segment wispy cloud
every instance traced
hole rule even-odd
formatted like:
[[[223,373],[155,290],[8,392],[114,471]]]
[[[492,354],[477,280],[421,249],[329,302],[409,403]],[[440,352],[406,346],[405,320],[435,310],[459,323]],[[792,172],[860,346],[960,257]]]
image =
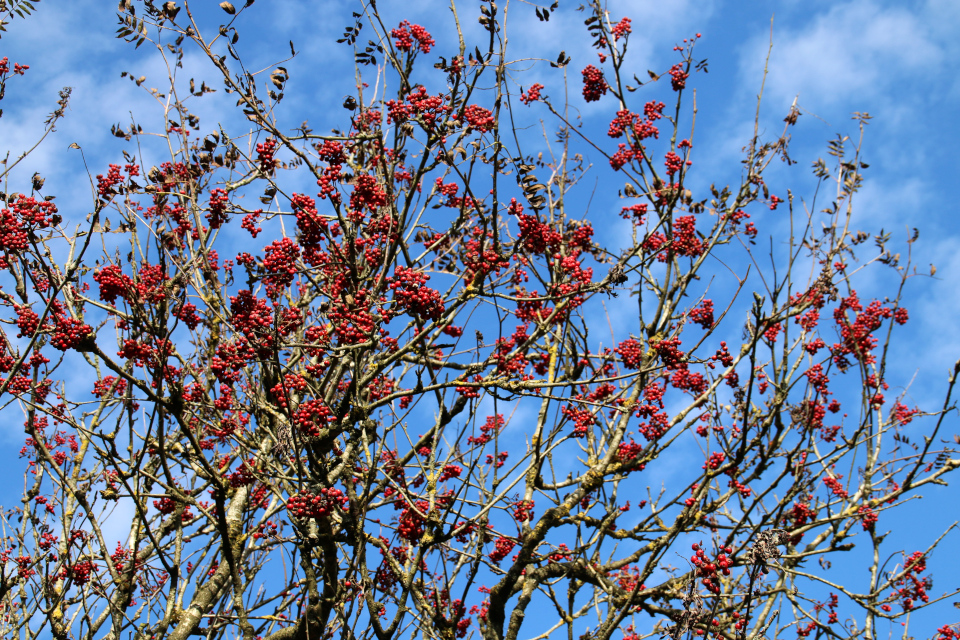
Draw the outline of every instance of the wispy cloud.
[[[775,101],[790,101],[798,92],[803,103],[813,110],[849,102],[851,98],[864,99],[888,98],[891,89],[911,80],[921,80],[941,75],[947,55],[945,21],[958,20],[957,11],[942,13],[928,3],[915,10],[899,5],[887,6],[875,0],[855,0],[837,5],[800,27],[774,25],[774,43],[767,84],[768,95]],[[768,42],[765,34],[754,38],[743,49],[741,64],[745,76],[758,76],[761,71]]]

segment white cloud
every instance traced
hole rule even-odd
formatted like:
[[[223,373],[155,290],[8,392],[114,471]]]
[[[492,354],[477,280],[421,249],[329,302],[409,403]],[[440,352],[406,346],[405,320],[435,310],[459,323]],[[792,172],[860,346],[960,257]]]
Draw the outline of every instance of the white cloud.
[[[952,33],[956,34],[957,12],[941,12],[934,1],[913,9],[898,5],[886,6],[877,0],[853,0],[833,7],[800,27],[774,25],[773,43],[766,92],[775,103],[789,103],[798,92],[801,104],[812,110],[880,97],[894,98],[887,93],[911,79],[928,79],[942,74],[947,57],[948,39],[952,39],[944,25],[953,22]],[[741,70],[744,77],[760,80],[770,34],[762,33],[751,39],[742,51]]]

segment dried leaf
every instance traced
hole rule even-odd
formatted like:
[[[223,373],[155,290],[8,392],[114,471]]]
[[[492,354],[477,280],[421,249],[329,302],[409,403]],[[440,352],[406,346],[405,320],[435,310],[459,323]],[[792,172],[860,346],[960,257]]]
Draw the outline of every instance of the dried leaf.
[[[230,2],[225,1],[220,3],[220,8],[230,15],[234,15],[236,11],[234,7]]]

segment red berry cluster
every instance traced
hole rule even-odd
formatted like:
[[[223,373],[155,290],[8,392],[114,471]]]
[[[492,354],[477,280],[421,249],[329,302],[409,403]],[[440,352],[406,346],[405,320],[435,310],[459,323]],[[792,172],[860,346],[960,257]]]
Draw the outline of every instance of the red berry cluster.
[[[93,389],[93,395],[99,398],[112,395],[122,395],[126,388],[128,382],[124,379],[118,379],[113,376],[107,376],[96,382]]]
[[[798,423],[810,429],[819,429],[823,427],[823,420],[826,414],[826,409],[822,402],[807,400],[803,400],[795,413],[798,419]]]
[[[620,343],[614,352],[620,355],[623,366],[630,370],[639,370],[642,364],[644,352],[642,343],[634,338],[631,338]]]
[[[838,616],[836,609],[839,604],[838,594],[830,593],[829,601],[816,604],[814,608],[815,612],[817,612],[819,617],[819,611],[828,610],[828,618],[827,623],[832,624],[838,622]]]
[[[489,465],[494,465],[497,469],[502,468],[509,456],[509,453],[506,451],[500,451],[495,458],[493,454],[488,454],[486,458],[486,463]]]
[[[298,271],[297,262],[301,255],[300,247],[291,238],[284,238],[280,240],[276,240],[264,249],[263,268],[269,275],[263,278],[266,289],[267,296],[272,299],[278,298],[286,287],[292,283]]]
[[[554,552],[548,555],[547,558],[550,563],[564,561],[574,554],[565,544],[561,543]]]
[[[751,488],[743,484],[738,480],[734,478],[729,481],[728,486],[734,488],[742,497],[747,498],[751,496],[753,492]]]
[[[516,502],[513,506],[514,508],[512,513],[515,520],[519,523],[527,522],[533,520],[535,516],[533,510],[535,504],[533,500],[524,500]]]
[[[9,62],[8,57],[4,56],[0,61],[0,77],[9,74]],[[24,72],[30,68],[28,65],[21,65],[18,63],[14,63],[14,75],[24,75]]]
[[[131,278],[122,273],[122,268],[118,265],[109,265],[94,274],[94,281],[98,283],[100,288],[100,299],[109,304],[114,305],[118,296],[128,301],[131,289],[134,289],[134,284]]]
[[[713,452],[708,459],[701,468],[707,471],[707,469],[714,470],[718,469],[724,462],[726,455],[722,452]]]
[[[589,428],[597,423],[597,419],[589,409],[577,409],[567,405],[562,407],[561,411],[567,418],[573,422],[574,428],[571,435],[576,438],[583,438],[587,436]]]
[[[19,331],[18,337],[32,337],[40,327],[40,316],[29,307],[24,305],[16,305],[15,309],[17,314],[17,324]],[[46,324],[44,328],[49,328]]]
[[[579,224],[568,230],[565,239],[567,246],[571,249],[576,250],[589,251],[591,247],[591,240],[594,234],[594,230],[592,226],[588,224]],[[576,258],[576,254],[570,257]]]
[[[117,571],[121,572],[127,567],[127,563],[134,555],[132,551],[124,548],[120,542],[118,542],[114,553],[111,554],[111,559]],[[134,569],[139,570],[142,566],[142,561],[135,558],[134,561]]]
[[[29,236],[26,229],[12,212],[8,209],[2,209],[0,212],[0,247],[6,252],[13,254],[18,254],[28,248],[29,244]],[[5,258],[0,258],[2,261],[1,267],[6,268],[9,266]]]
[[[316,249],[324,240],[329,229],[329,225],[326,219],[320,216],[316,208],[315,201],[307,195],[294,193],[291,198],[291,207],[296,217],[300,243],[307,249]],[[325,193],[320,193],[321,197],[325,197]],[[333,188],[329,187],[331,194]]]
[[[328,517],[335,509],[344,507],[349,500],[343,492],[335,488],[322,488],[316,493],[304,490],[288,499],[287,504],[288,511],[292,516],[302,519],[322,519]]]
[[[881,327],[883,320],[891,317],[893,312],[879,301],[875,300],[864,309],[858,298],[856,291],[851,291],[850,296],[843,298],[838,306],[834,311],[834,318],[841,331],[842,343],[835,343],[831,348],[832,355],[835,363],[842,366],[845,362],[845,356],[851,354],[858,360],[864,364],[871,364],[875,362],[875,358],[871,353],[872,349],[877,345],[877,340],[872,333]],[[854,312],[854,321],[849,322],[847,311]]]
[[[775,342],[782,328],[781,324],[777,323],[772,325],[764,331],[763,336],[765,340],[771,343]]]
[[[602,95],[606,94],[608,87],[601,71],[592,65],[588,65],[582,72],[583,82],[583,97],[586,102],[598,101]]]
[[[677,63],[669,70],[669,74],[671,77],[671,85],[674,91],[679,91],[685,88],[686,79],[689,77],[689,73],[685,72],[681,63]]]
[[[619,38],[624,37],[631,33],[631,20],[629,17],[625,17],[612,28],[611,32],[613,35],[616,42]]]
[[[626,466],[632,461],[636,460],[643,452],[644,448],[640,443],[636,443],[632,439],[628,442],[621,442],[618,446],[617,459]],[[629,472],[643,471],[646,464],[640,464],[629,469]]]
[[[687,363],[680,363],[670,377],[670,384],[677,389],[687,391],[695,396],[700,396],[705,393],[710,384],[701,372],[691,372]]]
[[[267,522],[260,524],[257,529],[252,535],[253,540],[272,538],[276,538],[278,535],[278,526],[275,522],[267,521]]]
[[[245,338],[253,344],[265,341],[269,344],[274,339],[269,329],[274,323],[274,312],[271,306],[264,300],[256,297],[248,290],[239,290],[236,296],[230,296],[231,308],[231,322],[238,331],[242,332]]]
[[[389,99],[385,104],[388,109],[388,123],[392,122],[401,123],[413,117],[418,117],[422,126],[429,130],[434,129],[438,121],[442,122],[444,117],[453,110],[452,106],[446,104],[444,98],[441,94],[435,95],[429,95],[425,87],[421,86],[409,93],[406,98],[407,104]]]
[[[342,344],[355,344],[367,341],[377,328],[377,320],[371,312],[371,304],[368,300],[368,291],[364,289],[359,289],[351,295],[344,291],[342,295],[350,297],[344,299],[336,299],[327,315],[333,328],[333,332]]]
[[[206,219],[210,225],[211,229],[219,229],[228,219],[226,215],[229,200],[227,192],[221,188],[211,190],[209,204],[209,211],[206,215]]]
[[[936,630],[941,635],[935,640],[960,640],[960,624],[956,624],[950,625],[944,625]]]
[[[672,179],[676,173],[677,173],[683,168],[683,159],[674,152],[670,150],[665,157],[666,174]]]
[[[643,140],[649,138],[659,139],[659,130],[656,126],[652,124],[653,119],[646,120],[637,122],[634,127],[634,132],[638,140]],[[637,158],[642,157],[642,148],[634,148],[634,153]],[[662,102],[658,104],[662,106]]]
[[[302,401],[293,416],[293,421],[299,432],[308,437],[315,437],[320,435],[320,430],[325,428],[332,422],[337,420],[330,409],[322,400],[313,399]]]
[[[177,502],[167,496],[153,501],[153,504],[159,513],[166,515],[173,513],[176,510]]]
[[[422,53],[429,53],[431,49],[435,44],[435,40],[431,36],[422,26],[416,24],[412,25],[407,20],[403,20],[399,26],[391,31],[391,35],[395,40],[395,45],[398,50],[405,51],[411,51],[414,47],[414,41]]]
[[[634,159],[636,152],[630,148],[625,144],[622,143],[618,145],[618,151],[611,156],[610,163],[611,167],[616,171],[628,164]]]
[[[608,129],[608,136],[612,138],[618,138],[622,136],[624,132],[633,126],[639,116],[628,110],[621,110],[617,112],[616,116],[611,122]]]
[[[242,462],[236,471],[226,476],[231,487],[236,488],[253,484],[256,480],[254,473],[255,461],[252,457],[250,460]]]
[[[196,329],[202,321],[202,319],[197,313],[197,308],[195,304],[191,303],[186,303],[174,310],[173,315],[186,324],[191,331],[196,330]]]
[[[656,343],[650,343],[660,357],[664,364],[669,368],[674,367],[680,364],[684,361],[685,355],[679,348],[681,342],[680,338],[662,340]]]
[[[829,384],[829,378],[823,371],[822,364],[818,363],[810,368],[805,374],[809,382],[818,393],[822,395],[831,395],[827,385]]]
[[[904,611],[911,611],[917,601],[925,603],[930,602],[927,592],[932,586],[932,580],[929,576],[921,578],[920,574],[926,570],[926,559],[921,551],[915,551],[906,559],[902,576],[894,582],[896,589],[895,595],[900,601]]]
[[[440,293],[424,285],[430,277],[426,273],[397,265],[393,278],[389,285],[394,294],[394,299],[398,306],[414,317],[422,319],[438,320],[445,310],[444,304]]]
[[[67,568],[67,574],[76,586],[83,586],[89,581],[91,574],[97,570],[97,566],[92,562],[88,560],[84,560],[76,563]]]
[[[136,289],[141,299],[152,304],[156,304],[163,300],[167,297],[167,291],[164,285],[169,279],[169,277],[162,266],[158,265],[143,265],[138,274]],[[211,249],[209,252],[210,259],[215,261],[216,257],[215,251]]]
[[[101,199],[107,199],[116,193],[114,187],[123,182],[124,177],[120,172],[120,165],[114,164],[110,164],[107,176],[100,174],[96,176],[98,182],[97,191]]]
[[[635,227],[636,226],[640,226],[645,222],[645,218],[648,208],[647,204],[636,204],[627,207],[623,207],[621,213],[621,217],[626,220],[632,220]]]
[[[705,329],[710,329],[714,323],[714,307],[711,299],[704,299],[700,306],[690,311],[688,315],[690,321],[701,326]]]
[[[335,183],[340,180],[341,176],[342,165],[346,160],[342,144],[338,142],[329,140],[317,145],[317,153],[320,160],[329,163],[317,183],[320,188],[319,198],[325,199],[329,196],[335,205],[340,203],[340,196],[335,190]]]
[[[537,217],[521,213],[522,207],[514,208],[515,198],[511,202],[511,213],[516,215],[520,231],[518,239],[523,249],[535,255],[544,255],[548,250],[557,251],[563,239],[562,234],[552,229],[548,224],[541,222]]]
[[[490,442],[493,438],[505,425],[505,420],[502,414],[496,414],[487,417],[485,423],[480,427],[481,435],[476,437],[472,436],[468,436],[467,440],[468,444],[482,446]]]
[[[17,254],[27,249],[29,245],[29,233],[31,227],[46,228],[56,219],[56,205],[43,201],[38,202],[32,198],[28,198],[20,194],[12,205],[14,210],[3,208],[0,212],[0,247],[10,253]],[[0,267],[6,268],[7,264],[6,260],[0,256]]]
[[[366,109],[353,118],[353,127],[359,132],[365,132],[379,127],[382,119],[382,115],[381,111],[373,109]]]
[[[468,130],[472,128],[482,133],[489,132],[494,126],[495,122],[492,113],[488,110],[477,105],[470,105],[464,110],[463,117],[468,124]]]
[[[816,355],[819,350],[826,347],[826,343],[821,338],[817,338],[808,343],[804,344],[804,349],[812,355]]]
[[[444,196],[450,197],[454,196],[458,193],[459,187],[456,183],[443,183],[443,177],[437,176],[435,183],[437,192]],[[436,234],[438,240],[446,236],[443,234]],[[431,242],[425,246],[430,247],[435,243]]]
[[[446,464],[443,468],[441,473],[438,478],[438,482],[444,482],[452,478],[459,478],[462,472],[462,467],[454,464]]]
[[[520,95],[520,101],[524,104],[528,105],[533,102],[541,100],[540,92],[544,89],[544,84],[536,83],[529,87],[526,93]]]
[[[785,528],[789,530],[799,529],[816,518],[816,510],[811,507],[810,502],[813,496],[801,496],[801,500],[794,503],[793,507],[784,519]],[[802,534],[793,536],[792,543],[796,545],[802,537]]]
[[[661,248],[669,242],[667,236],[659,232],[648,233],[641,244],[641,247],[647,255],[658,253],[657,260],[661,262],[666,262],[669,256],[666,250],[661,252]]]
[[[259,233],[263,231],[262,227],[258,226],[259,220],[262,213],[262,209],[258,209],[246,215],[245,215],[241,223],[241,227],[249,232],[252,238],[256,238]]]
[[[842,498],[848,498],[850,495],[840,482],[843,478],[842,474],[841,476],[824,476],[823,483],[832,491],[835,496]]]
[[[440,628],[455,628],[455,638],[465,638],[472,621],[469,617],[465,617],[466,609],[461,599],[455,599],[451,601],[449,590],[445,588],[440,590],[434,589],[428,594],[427,599],[434,611],[434,618]],[[444,615],[449,610],[450,616]]]
[[[906,425],[910,423],[915,415],[919,413],[919,408],[910,409],[905,405],[899,402],[896,402],[891,411],[891,420],[902,425]]]
[[[865,531],[873,531],[876,523],[878,522],[878,514],[870,507],[865,505],[858,508],[858,517],[860,517],[862,526]]]
[[[649,422],[640,424],[638,431],[649,441],[655,441],[668,431],[670,425],[668,415],[662,410],[664,406],[663,399],[666,388],[666,382],[662,385],[654,382],[647,385],[644,390],[644,397],[645,403],[637,407],[635,414],[637,418],[649,418]]]
[[[640,592],[644,590],[646,586],[640,580],[642,570],[640,566],[633,566],[628,564],[618,571],[608,573],[609,578],[616,580],[618,586],[623,590],[629,593],[636,591]]]
[[[697,568],[697,575],[702,578],[702,583],[707,590],[715,594],[719,594],[720,589],[718,583],[718,568],[724,576],[729,576],[732,561],[727,555],[733,553],[732,548],[728,547],[722,548],[715,561],[709,561],[701,545],[694,543],[691,548],[695,551],[695,555],[691,557],[691,561]]]
[[[475,282],[492,273],[499,274],[501,270],[510,267],[510,260],[491,247],[492,233],[484,234],[482,230],[475,227],[471,232],[473,237],[464,243],[461,258],[464,265],[463,273],[466,282]],[[484,235],[485,239],[481,240]]]
[[[56,319],[56,324],[53,336],[51,337],[50,344],[59,350],[65,351],[76,347],[92,336],[94,329],[81,321],[70,318],[60,314]]]
[[[168,185],[178,182],[187,182],[191,179],[190,168],[185,163],[179,162],[173,163],[169,162],[165,162],[160,165],[161,172],[162,172],[160,181]]]
[[[429,502],[422,500],[416,500],[412,506],[403,501],[399,501],[394,504],[396,508],[403,507],[397,520],[397,535],[402,539],[415,543],[422,538],[424,531],[423,527],[424,521],[420,514],[425,514],[430,511],[430,507]]]
[[[269,138],[263,142],[257,144],[256,149],[258,160],[259,168],[262,173],[269,176],[273,174],[279,162],[275,159],[275,151],[277,147],[277,139]]]
[[[498,564],[512,552],[516,545],[514,540],[501,536],[495,542],[495,546],[494,551],[489,554],[490,560],[496,564]]]
[[[125,339],[121,350],[117,352],[117,355],[123,358],[134,361],[135,366],[140,367],[151,365],[156,361],[156,350],[153,346],[131,339]]]
[[[800,325],[803,330],[808,332],[813,330],[817,327],[820,317],[819,309],[811,309],[795,319],[795,322]]]
[[[662,118],[663,117],[662,113],[665,107],[664,102],[648,101],[644,106],[644,114],[648,121],[652,123]]]
[[[54,223],[54,216],[58,213],[58,209],[54,203],[29,197],[23,194],[16,194],[16,200],[11,203],[14,213],[26,224],[39,229],[45,229]],[[12,193],[7,200],[12,200],[14,196]]]
[[[60,538],[46,531],[41,533],[41,538],[38,544],[39,548],[44,551],[48,551],[51,547],[57,544]]]
[[[360,175],[355,178],[354,189],[350,198],[350,206],[355,210],[355,214],[359,215],[364,206],[371,211],[376,212],[381,208],[386,206],[388,201],[387,195],[374,176],[368,175]]]
[[[694,216],[681,216],[674,219],[672,234],[672,245],[671,250],[677,255],[689,257],[698,257],[703,253],[705,246],[696,233],[696,220]]]

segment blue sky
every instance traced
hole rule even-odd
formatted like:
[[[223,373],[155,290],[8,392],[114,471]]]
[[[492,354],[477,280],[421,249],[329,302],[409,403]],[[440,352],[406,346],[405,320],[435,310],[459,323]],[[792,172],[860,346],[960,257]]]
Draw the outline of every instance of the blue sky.
[[[813,182],[809,168],[835,134],[858,135],[850,113],[868,111],[873,117],[865,137],[866,184],[855,200],[855,227],[872,233],[885,228],[900,245],[914,226],[921,232],[912,257],[921,275],[936,265],[936,277],[919,276],[910,280],[904,303],[912,315],[909,330],[899,334],[891,359],[900,366],[888,379],[895,388],[910,384],[909,403],[932,408],[941,400],[947,373],[960,355],[960,301],[955,284],[960,278],[960,220],[953,190],[960,182],[956,156],[960,143],[957,105],[960,101],[960,3],[949,0],[904,2],[791,0],[758,2],[680,0],[668,2],[609,2],[611,15],[633,18],[630,63],[640,77],[649,69],[664,71],[676,61],[673,45],[700,32],[696,56],[709,59],[709,73],[692,76],[699,108],[694,153],[697,169],[719,184],[738,182],[740,150],[752,133],[754,111],[772,31],[773,44],[761,111],[761,130],[775,137],[795,97],[803,113],[792,132],[794,167],[774,166],[767,178],[773,192],[783,195],[789,186],[798,197],[809,197]],[[44,0],[27,21],[14,21],[0,40],[0,55],[32,67],[26,76],[9,81],[0,128],[0,148],[15,157],[35,140],[63,85],[75,88],[70,107],[57,132],[18,168],[8,190],[24,189],[33,171],[41,171],[64,216],[82,220],[90,205],[90,181],[79,152],[67,148],[76,141],[91,175],[105,172],[107,163],[119,161],[122,142],[108,135],[111,124],[128,124],[132,115],[147,128],[157,129],[157,103],[143,88],[164,85],[167,71],[147,42],[138,52],[115,38],[114,2]],[[299,55],[285,64],[292,78],[284,114],[291,126],[307,118],[319,131],[346,123],[340,103],[354,85],[350,50],[335,43],[356,7],[350,2],[259,1],[236,23],[242,35],[238,47],[250,69],[270,67],[290,53],[286,41],[293,40]],[[508,34],[516,58],[553,57],[562,49],[570,56],[571,92],[586,129],[601,136],[609,121],[609,105],[584,104],[578,99],[580,69],[596,61],[574,3],[563,3],[547,24],[538,23],[530,7],[514,2]],[[388,26],[405,19],[423,24],[439,39],[451,22],[444,2],[379,2]],[[933,490],[925,500],[905,506],[900,516],[939,530],[955,518],[956,488]],[[234,102],[220,92],[198,103],[202,135],[210,132]],[[529,70],[516,75],[525,86],[541,81],[549,94],[560,96],[560,75],[545,64],[530,62]],[[892,282],[880,268],[857,281],[862,298],[885,295]],[[181,73],[219,87],[212,72],[195,53],[187,53]],[[952,584],[942,580],[959,566],[943,550],[934,571],[936,594]],[[213,0],[196,3],[201,20],[213,25],[224,17]],[[1,436],[15,452],[22,438],[19,421],[12,421]],[[958,616],[925,620],[920,637]],[[470,4],[466,37],[480,34]],[[142,88],[120,75],[124,71],[148,77]],[[628,311],[613,309],[614,321],[628,322]],[[918,541],[904,540],[904,545],[922,548],[929,540]],[[610,227],[606,240],[613,242],[618,229]],[[0,494],[8,506],[17,496]]]

